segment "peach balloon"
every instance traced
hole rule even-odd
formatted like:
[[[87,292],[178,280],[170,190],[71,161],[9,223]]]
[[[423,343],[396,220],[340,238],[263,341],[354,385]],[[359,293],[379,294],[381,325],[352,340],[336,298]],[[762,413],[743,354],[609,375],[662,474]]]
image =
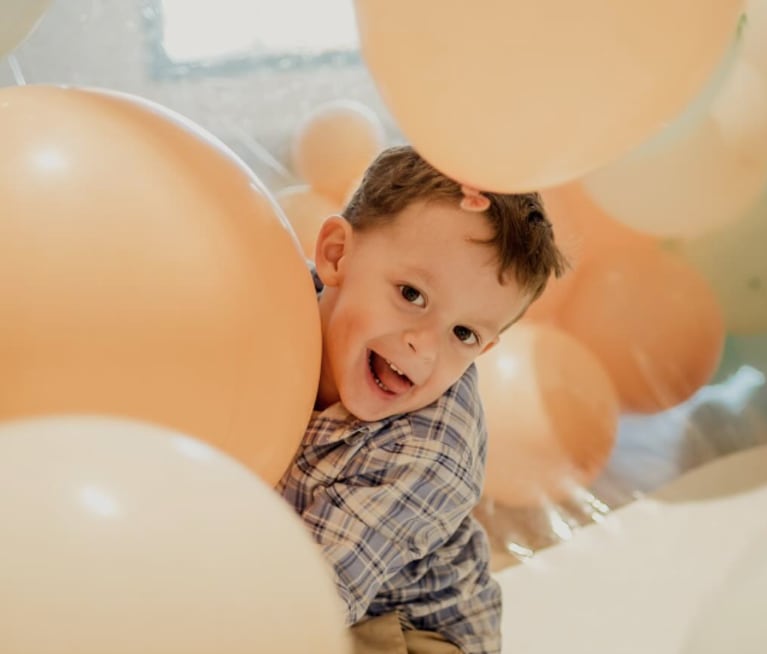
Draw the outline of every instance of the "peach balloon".
[[[0,418],[79,412],[123,415],[169,426],[214,444],[248,465],[270,483],[276,482],[294,454],[312,410],[319,372],[320,342],[319,318],[311,277],[278,208],[251,172],[215,139],[181,117],[141,99],[113,93],[41,86],[0,89],[0,298],[0,362]]]
[[[675,250],[710,282],[723,308],[727,330],[739,334],[756,334],[767,331],[767,257],[764,252],[767,241],[767,188],[759,201],[733,224],[695,239],[680,241]]]
[[[486,412],[489,435],[488,458],[485,488],[486,495],[506,505],[537,505],[545,501],[559,501],[571,495],[573,489],[589,484],[602,470],[612,449],[617,432],[618,399],[610,378],[592,353],[570,335],[552,326],[518,324],[506,333],[497,346],[478,359],[480,393]]]
[[[368,166],[384,147],[384,131],[381,122],[373,111],[361,103],[349,100],[339,100],[320,105],[304,119],[297,129],[292,142],[291,155],[294,169],[314,190],[339,204],[343,203],[349,193],[350,186],[360,178]]]
[[[341,211],[341,206],[337,203],[312,190],[309,185],[299,185],[286,188],[278,192],[275,197],[289,220],[297,236],[304,254],[308,259],[314,259],[316,238],[322,224],[326,218]]]
[[[337,654],[351,652],[344,624],[345,612],[324,558],[295,513],[273,490],[232,459],[194,439],[152,425],[101,417],[64,417],[7,422],[0,427],[0,514],[4,523],[0,564],[0,629],[3,654],[174,654],[252,654],[256,652]]]
[[[767,181],[767,76],[741,54],[702,118],[692,111],[682,116],[654,139],[648,141],[628,155],[587,176],[582,183],[596,202],[615,218],[633,227],[659,235],[693,237],[732,222],[755,201]],[[758,37],[767,41],[767,31]]]
[[[686,263],[646,244],[635,245],[605,253],[584,265],[572,293],[560,311],[559,324],[593,351],[609,373],[616,387],[623,410],[650,413],[673,407],[686,399],[713,377],[723,348],[724,328],[721,308],[708,283]]]
[[[541,0],[522,2],[487,0],[479,5],[438,0],[355,0],[362,53],[383,98],[407,138],[426,159],[449,176],[482,189],[507,192],[551,186],[575,179],[615,158],[663,127],[703,86],[734,37],[744,1],[724,0],[701,7],[697,0],[652,0],[640,2]]]
[[[556,321],[560,308],[572,292],[583,263],[605,251],[624,247],[628,244],[640,242],[652,243],[655,239],[618,223],[595,205],[578,184],[573,183],[545,190],[542,195],[547,215],[552,223],[557,245],[567,258],[570,268],[562,278],[550,280],[544,293],[527,311],[524,319],[534,321]]]
[[[0,4],[0,58],[12,51],[27,37],[50,6],[52,0],[3,0]]]

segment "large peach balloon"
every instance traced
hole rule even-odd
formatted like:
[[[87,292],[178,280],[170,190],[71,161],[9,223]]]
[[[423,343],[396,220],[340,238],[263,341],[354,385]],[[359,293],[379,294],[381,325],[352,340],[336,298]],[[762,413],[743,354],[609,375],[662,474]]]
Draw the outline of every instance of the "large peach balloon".
[[[129,96],[41,86],[0,89],[0,362],[0,418],[71,412],[107,413],[130,416],[172,427],[223,448],[271,482],[276,482],[295,451],[312,410],[319,371],[320,340],[318,312],[310,275],[286,225],[281,222],[276,205],[250,171],[214,139],[167,110]]]
[[[683,257],[703,274],[711,284],[723,308],[728,331],[740,334],[753,334],[767,331],[767,257],[764,249],[767,244],[767,189],[761,199],[733,224],[697,238],[681,241],[676,246]]]
[[[665,125],[703,86],[734,37],[744,0],[720,0],[702,5],[695,0],[652,0],[641,2],[542,0],[529,1],[487,0],[478,5],[440,0],[355,0],[362,52],[384,100],[410,142],[435,166],[455,179],[489,190],[510,192],[555,185],[578,177],[625,152]]]
[[[608,375],[591,352],[571,336],[553,326],[520,325],[513,326],[496,347],[478,359],[480,392],[487,416],[489,439],[485,494],[507,505],[537,505],[544,501],[556,501],[568,497],[576,489],[591,482],[602,469],[610,454],[617,433],[618,403],[616,392]]]
[[[663,252],[657,247],[639,243],[632,246],[605,253],[583,266],[574,289],[559,314],[559,324],[592,350],[608,371],[616,387],[623,408],[628,411],[651,413],[677,405],[709,381],[715,372],[723,346],[724,326],[721,308],[711,288],[701,275],[684,262]]]
[[[294,512],[273,490],[235,461],[198,441],[172,431],[137,422],[95,417],[62,417],[9,422],[0,426],[0,515],[3,521],[0,566],[0,630],[3,654],[220,654],[316,652],[326,654],[350,652],[346,638],[343,607],[324,558]]]
[[[301,245],[302,251],[307,258],[314,259],[316,239],[322,224],[327,217],[339,213],[342,208],[340,204],[314,191],[310,185],[298,185],[286,188],[276,193],[276,198],[292,226]]]
[[[767,26],[754,25],[746,21],[742,30],[742,41],[734,56],[735,60],[702,111],[695,104],[654,138],[647,141],[626,156],[587,176],[582,182],[596,202],[615,218],[635,228],[661,235],[692,237],[702,234],[735,221],[756,199],[767,181],[767,70],[762,70],[747,55],[746,47],[750,41],[767,42]]]
[[[347,198],[350,189],[360,178],[368,166],[384,147],[385,136],[382,124],[376,114],[369,108],[361,103],[350,100],[339,100],[322,104],[313,110],[298,127],[292,140],[291,151],[293,166],[299,175],[317,192],[340,204]]]
[[[34,28],[49,7],[52,0],[3,0],[0,4],[0,58],[15,49]]]

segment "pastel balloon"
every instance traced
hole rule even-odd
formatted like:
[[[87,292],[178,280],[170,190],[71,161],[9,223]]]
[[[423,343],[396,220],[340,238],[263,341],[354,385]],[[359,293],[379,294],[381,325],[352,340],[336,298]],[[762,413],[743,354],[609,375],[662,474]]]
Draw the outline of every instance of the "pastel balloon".
[[[304,254],[308,259],[314,259],[316,238],[323,222],[328,217],[339,213],[342,208],[338,203],[317,193],[308,185],[298,185],[283,189],[276,194],[276,198],[291,224],[297,236]]]
[[[767,75],[741,55],[733,65],[725,81],[703,115],[699,116],[692,110],[671,125],[655,139],[651,139],[628,155],[587,176],[582,183],[596,202],[615,218],[631,226],[654,234],[690,237],[702,234],[732,222],[755,201],[767,181]],[[767,31],[760,38],[767,40]]]
[[[320,339],[318,309],[310,275],[276,204],[249,170],[219,142],[183,118],[139,98],[112,93],[39,86],[0,89],[0,298],[0,418],[79,412],[122,415],[168,426],[216,445],[246,464],[270,483],[277,481],[296,450],[312,410],[319,372]]]
[[[607,250],[624,247],[628,244],[642,242],[653,243],[655,239],[615,221],[603,211],[588,197],[579,184],[572,183],[545,190],[542,195],[547,215],[552,224],[556,243],[567,259],[569,268],[563,277],[549,280],[543,295],[530,306],[524,317],[525,321],[556,321],[559,309],[572,292],[583,263]]]
[[[233,654],[314,652],[332,654],[348,652],[341,602],[321,553],[292,509],[267,485],[234,460],[199,441],[157,426],[105,417],[61,417],[8,422],[0,426],[0,514],[3,518],[2,556],[0,562],[0,628],[4,654],[106,654],[166,654],[177,651],[192,654]]]
[[[589,348],[602,363],[616,386],[622,409],[633,412],[653,413],[675,406],[688,398],[711,379],[718,365],[724,338],[724,323],[720,305],[708,283],[688,263],[663,252],[657,247],[642,243],[621,249],[603,252],[601,256],[584,264],[572,293],[559,314],[559,324]]]
[[[0,58],[14,50],[27,36],[31,32],[47,10],[52,0],[3,0],[0,4]]]
[[[489,434],[488,459],[485,486],[486,495],[508,506],[538,505],[545,501],[557,501],[571,496],[574,489],[590,483],[603,468],[613,447],[617,431],[618,399],[609,376],[591,352],[570,335],[552,326],[518,324],[506,333],[497,346],[478,359],[480,391],[486,414]]]
[[[767,257],[764,252],[767,241],[767,188],[759,201],[733,224],[694,239],[680,241],[676,245],[680,254],[709,281],[723,309],[726,327],[730,332],[738,334],[754,334],[767,331]]]
[[[292,141],[291,154],[294,169],[315,191],[340,204],[344,202],[352,185],[358,181],[368,166],[384,147],[384,129],[377,115],[364,104],[350,100],[340,100],[322,104],[310,113],[297,128]]]
[[[507,192],[535,189],[570,181],[610,161],[660,129],[684,107],[703,86],[734,37],[743,4],[742,0],[722,0],[707,5],[704,12],[696,0],[658,0],[616,3],[611,0],[515,2],[488,0],[477,6],[461,2],[390,0],[355,0],[362,54],[383,98],[408,140],[436,167],[457,180],[487,190]]]

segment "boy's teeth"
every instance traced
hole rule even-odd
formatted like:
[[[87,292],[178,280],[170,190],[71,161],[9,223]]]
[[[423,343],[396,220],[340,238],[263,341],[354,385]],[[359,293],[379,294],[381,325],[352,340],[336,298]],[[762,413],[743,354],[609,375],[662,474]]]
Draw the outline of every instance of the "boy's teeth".
[[[402,376],[406,376],[404,375],[406,374],[390,361],[386,359],[384,359],[391,369],[398,374]]]

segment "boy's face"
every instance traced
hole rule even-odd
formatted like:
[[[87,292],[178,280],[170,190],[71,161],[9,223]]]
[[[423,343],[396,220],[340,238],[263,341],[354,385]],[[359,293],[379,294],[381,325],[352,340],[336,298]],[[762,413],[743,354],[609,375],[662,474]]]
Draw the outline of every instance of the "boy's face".
[[[432,403],[459,379],[473,360],[496,343],[500,332],[521,314],[529,299],[510,274],[504,285],[499,282],[496,254],[492,246],[474,242],[490,239],[493,232],[485,216],[441,203],[416,202],[407,207],[390,224],[355,233],[347,221],[336,216],[327,220],[319,234],[316,249],[317,270],[326,287],[319,301],[323,333],[322,369],[316,407],[325,408],[339,399],[349,412],[367,422],[397,414],[414,411]]]

